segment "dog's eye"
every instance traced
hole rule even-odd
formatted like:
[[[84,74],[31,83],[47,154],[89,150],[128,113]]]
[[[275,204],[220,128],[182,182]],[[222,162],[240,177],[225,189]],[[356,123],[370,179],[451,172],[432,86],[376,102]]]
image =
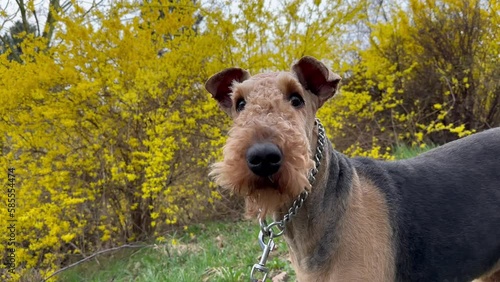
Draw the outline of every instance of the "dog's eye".
[[[236,105],[236,110],[237,112],[241,112],[244,108],[246,104],[246,101],[242,98],[241,98],[237,100]]]
[[[299,108],[303,106],[304,105],[304,101],[302,97],[297,93],[292,93],[289,98],[289,100],[292,106],[296,108]]]

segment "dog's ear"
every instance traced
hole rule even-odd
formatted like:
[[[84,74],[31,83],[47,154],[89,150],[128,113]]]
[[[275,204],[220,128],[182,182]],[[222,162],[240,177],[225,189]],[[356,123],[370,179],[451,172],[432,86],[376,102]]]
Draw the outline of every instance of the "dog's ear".
[[[303,86],[303,87],[319,97],[320,102],[319,107],[337,92],[341,78],[340,76],[332,72],[321,62],[314,58],[309,56],[305,56],[292,66],[292,69],[296,74],[299,81]]]
[[[220,106],[225,112],[229,114],[231,109],[232,105],[230,94],[232,91],[232,86],[234,81],[241,82],[249,78],[250,76],[249,72],[240,68],[228,68],[216,74],[209,78],[205,84],[207,91],[211,93],[213,98],[217,100]]]

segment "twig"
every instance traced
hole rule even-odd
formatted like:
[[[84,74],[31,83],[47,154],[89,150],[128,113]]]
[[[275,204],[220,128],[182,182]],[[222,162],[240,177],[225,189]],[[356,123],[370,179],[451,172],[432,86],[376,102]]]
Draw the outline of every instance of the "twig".
[[[99,251],[91,255],[86,257],[81,260],[62,268],[56,271],[46,278],[41,281],[45,282],[49,279],[58,274],[64,271],[82,263],[91,259],[99,255],[110,252],[125,248],[142,248],[151,247],[155,245],[134,245],[126,244],[124,245],[112,248]]]

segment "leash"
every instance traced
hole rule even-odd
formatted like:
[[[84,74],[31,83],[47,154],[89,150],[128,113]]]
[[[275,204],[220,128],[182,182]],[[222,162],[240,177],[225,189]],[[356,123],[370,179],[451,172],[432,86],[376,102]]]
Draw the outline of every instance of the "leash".
[[[260,231],[258,237],[258,241],[260,246],[263,251],[260,259],[258,263],[253,265],[250,275],[250,281],[253,282],[266,281],[269,271],[269,269],[265,266],[267,262],[269,254],[275,247],[274,239],[283,235],[285,231],[286,225],[298,212],[307,198],[309,194],[307,190],[303,190],[294,201],[292,205],[280,221],[274,221],[269,224],[259,216]],[[317,117],[315,120],[315,124],[318,128],[318,137],[315,155],[314,158],[314,166],[309,173],[308,178],[310,184],[313,185],[316,179],[315,177],[318,171],[323,154],[323,150],[326,139],[325,129]],[[262,279],[256,278],[258,272],[262,275]]]

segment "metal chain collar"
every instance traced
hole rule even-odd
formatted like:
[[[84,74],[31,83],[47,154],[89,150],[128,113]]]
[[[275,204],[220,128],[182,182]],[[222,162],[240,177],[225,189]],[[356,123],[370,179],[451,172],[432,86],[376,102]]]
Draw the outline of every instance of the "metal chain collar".
[[[250,275],[250,281],[253,282],[266,281],[269,270],[265,265],[267,261],[269,254],[275,247],[274,239],[282,235],[285,231],[286,225],[297,213],[307,198],[309,193],[304,189],[294,201],[292,205],[284,216],[282,220],[277,221],[267,224],[266,220],[259,217],[260,231],[258,237],[259,244],[263,251],[262,255],[258,263],[253,265]],[[308,177],[309,182],[312,186],[316,179],[315,177],[318,171],[323,154],[323,150],[326,139],[325,129],[317,117],[314,122],[318,129],[318,137],[316,149],[314,157],[314,166],[310,171]],[[254,278],[257,272],[261,273],[262,279]],[[269,238],[266,244],[265,240],[267,236]],[[272,230],[273,228],[277,231],[276,232]]]

